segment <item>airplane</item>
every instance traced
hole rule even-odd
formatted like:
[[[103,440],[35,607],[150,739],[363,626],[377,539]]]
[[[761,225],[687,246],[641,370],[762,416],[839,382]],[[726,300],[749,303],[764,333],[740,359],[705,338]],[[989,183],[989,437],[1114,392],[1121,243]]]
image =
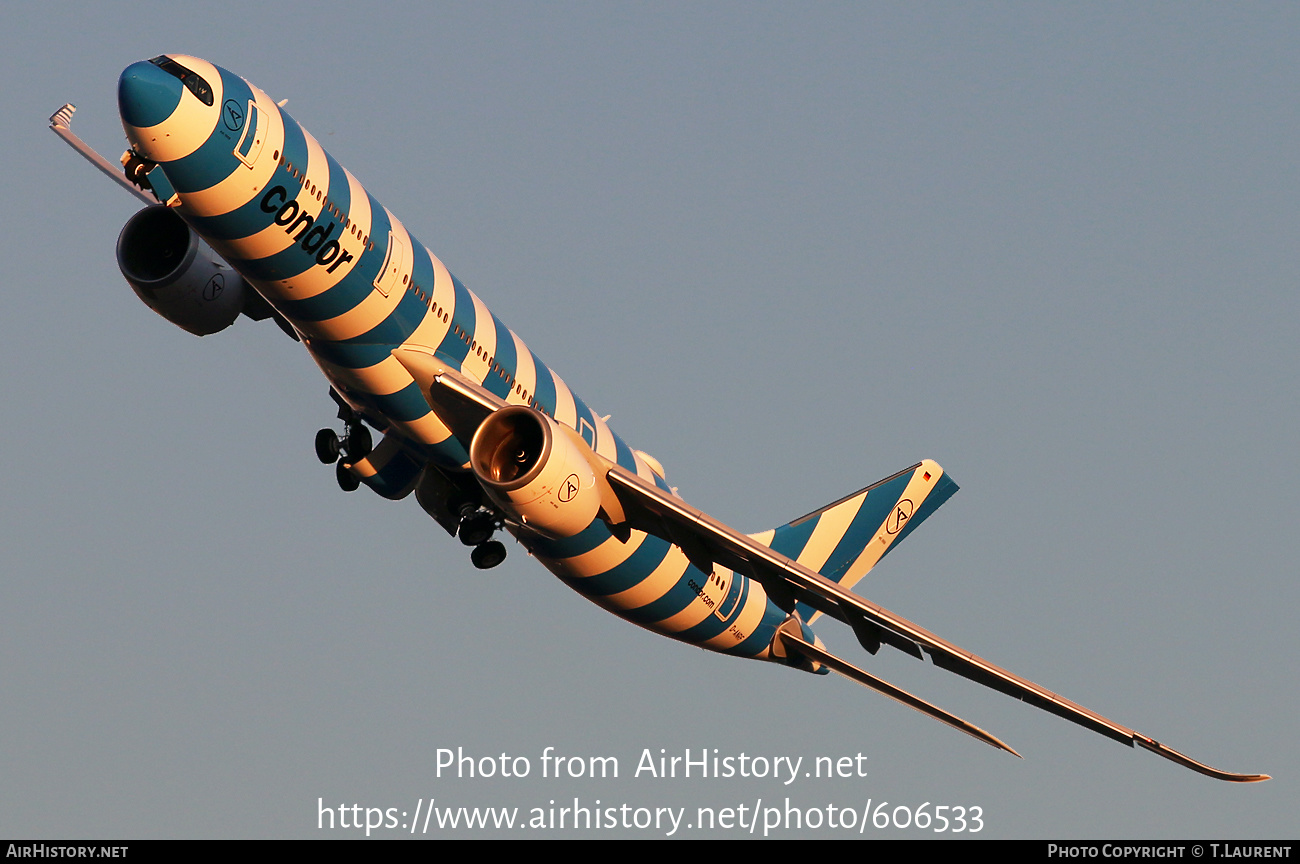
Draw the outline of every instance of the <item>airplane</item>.
[[[80,140],[69,127],[76,107],[65,105],[50,118],[51,129],[99,169],[146,204],[123,228],[117,244],[118,267],[139,298],[162,317],[198,337],[220,332],[240,317],[272,321],[306,349],[327,380],[344,430],[320,429],[314,448],[345,492],[365,485],[388,500],[413,497],[443,529],[469,547],[473,565],[486,570],[504,561],[503,530],[568,586],[610,612],[654,632],[715,652],[773,662],[816,674],[835,672],[999,749],[1020,755],[997,737],[831,653],[809,626],[823,616],[840,620],[872,656],[885,644],[1111,738],[1222,781],[1259,782],[1270,777],[1217,770],[976,656],[851,590],[878,563],[959,488],[937,463],[928,459],[775,529],[746,536],[690,505],[668,483],[659,460],[628,445],[387,210],[271,97],[239,76],[194,56],[167,54],[128,65],[118,80],[119,111],[129,146],[116,166]]]

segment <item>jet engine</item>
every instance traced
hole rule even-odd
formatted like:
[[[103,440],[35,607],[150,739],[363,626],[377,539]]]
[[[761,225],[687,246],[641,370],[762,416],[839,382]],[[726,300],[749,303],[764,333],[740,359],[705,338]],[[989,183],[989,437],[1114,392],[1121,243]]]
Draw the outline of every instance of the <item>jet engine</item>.
[[[246,299],[252,292],[241,277],[195,234],[175,212],[165,206],[150,206],[134,215],[124,226],[117,243],[117,259],[120,270],[137,295],[155,312],[188,332],[201,336],[217,332],[229,326],[244,308]]]
[[[596,485],[596,476],[587,456],[590,451],[586,443],[574,432],[527,406],[509,406],[496,411],[485,420],[475,434],[470,449],[470,465],[489,497],[506,512],[515,516],[527,527],[553,537],[570,537],[585,529],[600,512],[601,497]]]

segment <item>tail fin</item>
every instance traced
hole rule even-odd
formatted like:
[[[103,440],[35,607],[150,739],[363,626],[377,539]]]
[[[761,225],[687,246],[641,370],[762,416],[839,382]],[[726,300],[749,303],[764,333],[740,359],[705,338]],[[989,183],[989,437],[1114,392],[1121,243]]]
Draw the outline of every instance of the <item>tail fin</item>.
[[[957,491],[958,487],[935,461],[926,460],[776,529],[751,536],[791,559],[850,589],[868,573],[881,558]]]

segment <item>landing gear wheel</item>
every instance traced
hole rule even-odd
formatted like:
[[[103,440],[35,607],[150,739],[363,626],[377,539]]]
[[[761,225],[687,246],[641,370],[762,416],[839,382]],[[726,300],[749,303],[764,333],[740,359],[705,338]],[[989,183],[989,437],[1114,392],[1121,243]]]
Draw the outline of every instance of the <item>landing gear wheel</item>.
[[[496,527],[494,518],[490,513],[480,512],[462,520],[459,527],[458,535],[462,543],[467,546],[480,547],[490,539]]]
[[[343,491],[348,492],[356,490],[360,484],[359,478],[341,461],[336,463],[336,477],[338,484]]]
[[[471,561],[476,568],[483,570],[490,569],[502,563],[506,556],[506,549],[500,541],[488,541],[475,547],[471,554]]]
[[[333,464],[338,461],[340,454],[340,448],[338,436],[330,429],[326,428],[318,431],[315,438],[315,451],[318,458],[323,464]]]
[[[355,461],[362,459],[372,451],[372,441],[369,429],[360,422],[348,423],[346,435],[346,447],[349,458]]]

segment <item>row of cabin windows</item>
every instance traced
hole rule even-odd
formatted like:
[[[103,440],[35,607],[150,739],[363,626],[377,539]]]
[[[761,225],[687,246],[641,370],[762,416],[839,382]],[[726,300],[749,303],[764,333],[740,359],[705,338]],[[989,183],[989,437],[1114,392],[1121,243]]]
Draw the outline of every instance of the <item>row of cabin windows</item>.
[[[352,221],[327,198],[323,198],[321,190],[312,183],[286,158],[281,158],[277,150],[273,157],[307,188],[308,192],[324,205],[327,210],[343,223],[344,227],[365,245],[372,252],[374,247],[368,236],[364,236]],[[487,362],[491,371],[510,384],[514,391],[532,407],[549,416],[547,409],[535,400],[506,370],[491,357],[457,325],[452,326],[457,336],[474,350],[477,356]],[[408,274],[403,274],[403,283],[446,324],[450,319],[449,313],[417,284],[409,280]]]
[[[520,383],[516,381],[510,373],[492,357],[458,325],[453,324],[452,328],[456,335],[472,349],[478,357],[487,363],[491,371],[510,385],[516,394],[522,398],[532,406],[546,413],[544,408],[536,404]],[[450,322],[450,316],[446,309],[442,307],[417,283],[411,281],[408,287],[434,314],[437,318],[445,323]],[[404,275],[403,283],[407,281]]]
[[[368,235],[364,234],[354,222],[338,207],[324,195],[322,190],[306,178],[305,174],[296,167],[286,158],[282,158],[277,150],[273,155],[280,165],[288,170],[295,179],[299,180],[311,195],[324,205],[325,209],[343,224],[344,228],[357,239],[370,251],[374,251],[374,246]]]
[[[549,411],[534,399],[510,373],[490,355],[458,325],[453,324],[453,330],[459,338],[468,345],[481,360],[488,364],[489,370],[503,380],[531,407],[549,416]],[[433,303],[434,315],[438,315],[438,305]],[[443,321],[447,321],[445,310],[440,316]]]

